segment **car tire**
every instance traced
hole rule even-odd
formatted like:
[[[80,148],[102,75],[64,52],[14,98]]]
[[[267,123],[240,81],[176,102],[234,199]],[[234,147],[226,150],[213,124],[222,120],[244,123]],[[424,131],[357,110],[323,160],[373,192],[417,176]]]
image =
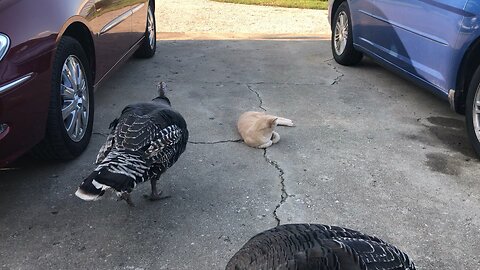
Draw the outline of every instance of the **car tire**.
[[[137,50],[134,55],[139,58],[150,58],[154,56],[156,51],[156,29],[155,12],[152,4],[150,4],[148,8],[147,17],[146,29],[144,38],[141,45]]]
[[[349,66],[357,64],[362,60],[363,54],[355,49],[353,44],[353,40],[351,18],[349,7],[347,1],[344,1],[337,9],[334,16],[334,20],[332,22],[332,26],[331,47],[332,53],[336,62],[342,65]]]
[[[91,137],[93,124],[94,110],[93,78],[88,59],[80,43],[72,37],[65,36],[60,39],[57,47],[52,68],[51,89],[51,93],[45,137],[32,151],[33,156],[39,158],[69,160],[78,156],[86,149]],[[69,76],[69,74],[74,74],[74,76]]]
[[[471,143],[478,157],[480,154],[480,67],[478,67],[473,76],[469,86],[467,95],[466,100],[465,111],[467,132]]]

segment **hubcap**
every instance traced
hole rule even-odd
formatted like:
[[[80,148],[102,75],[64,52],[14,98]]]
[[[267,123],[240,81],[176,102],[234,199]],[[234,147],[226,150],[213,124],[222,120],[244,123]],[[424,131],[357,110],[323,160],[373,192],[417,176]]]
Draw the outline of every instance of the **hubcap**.
[[[341,11],[338,16],[334,31],[334,46],[336,54],[339,55],[343,54],[344,51],[346,47],[348,38],[348,19],[347,15],[345,11]]]
[[[148,9],[147,24],[147,28],[149,43],[151,48],[153,49],[155,45],[156,40],[155,39],[155,26],[153,13],[151,8]]]
[[[77,57],[71,54],[64,62],[61,75],[61,90],[62,116],[65,128],[69,136],[73,141],[78,142],[82,139],[86,132],[89,116],[89,95],[87,79],[83,66]]]
[[[476,136],[479,141],[480,139],[480,84],[477,88],[474,101],[472,113],[473,115],[473,124]]]

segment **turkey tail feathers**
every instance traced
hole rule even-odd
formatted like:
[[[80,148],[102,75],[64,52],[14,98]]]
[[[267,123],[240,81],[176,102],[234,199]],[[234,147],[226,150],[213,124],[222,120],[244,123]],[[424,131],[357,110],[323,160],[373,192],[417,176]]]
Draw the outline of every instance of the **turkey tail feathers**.
[[[231,258],[227,265],[226,270],[286,269],[309,270],[366,270],[370,269],[381,270],[415,270],[415,266],[406,253],[376,237],[367,235],[360,232],[345,228],[318,224],[286,224],[268,230],[254,236]]]

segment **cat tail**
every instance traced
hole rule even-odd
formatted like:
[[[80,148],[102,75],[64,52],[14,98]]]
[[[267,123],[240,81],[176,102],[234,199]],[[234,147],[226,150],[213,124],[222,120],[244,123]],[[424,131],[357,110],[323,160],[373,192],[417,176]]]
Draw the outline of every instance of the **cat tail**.
[[[276,123],[277,121],[277,125],[282,126],[286,126],[293,127],[294,125],[293,121],[289,119],[281,117],[275,117],[277,118]]]

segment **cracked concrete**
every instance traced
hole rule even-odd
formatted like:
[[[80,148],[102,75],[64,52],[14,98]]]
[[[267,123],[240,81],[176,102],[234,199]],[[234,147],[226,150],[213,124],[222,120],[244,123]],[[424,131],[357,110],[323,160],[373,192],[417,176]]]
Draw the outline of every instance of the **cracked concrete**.
[[[274,218],[277,223],[277,226],[281,224],[281,221],[277,214],[278,209],[279,209],[289,196],[286,190],[285,185],[284,171],[283,170],[278,164],[277,162],[269,158],[267,154],[268,148],[264,149],[263,150],[263,156],[268,164],[272,165],[279,173],[278,177],[280,181],[281,194],[279,203],[275,206],[275,208],[272,213],[272,214]],[[255,90],[249,85],[247,83],[247,88],[253,93],[255,94],[258,100],[258,108],[266,112],[267,111],[263,106],[263,100],[259,92]]]
[[[200,142],[190,141],[187,143],[194,144],[200,144],[207,145],[212,144],[229,143],[233,143],[231,142],[238,143],[243,141],[241,139],[237,139],[235,140],[225,140],[209,142]]]
[[[480,165],[469,147],[461,117],[452,113],[447,103],[365,59],[356,67],[342,67],[325,60],[331,58],[329,41],[309,38],[233,40],[229,36],[222,39],[218,36],[214,39],[158,41],[158,54],[151,60],[132,59],[96,92],[95,133],[86,152],[73,162],[55,162],[20,160],[14,170],[0,170],[0,267],[11,269],[223,269],[229,258],[252,236],[279,223],[320,223],[344,226],[378,236],[407,252],[421,269],[480,269],[478,256],[480,219]],[[170,199],[154,203],[144,200],[141,195],[149,192],[149,184],[140,185],[131,195],[138,206],[132,209],[109,194],[99,202],[82,202],[73,195],[77,186],[94,168],[93,161],[108,132],[108,125],[129,102],[150,100],[156,93],[156,82],[166,80],[171,90],[166,94],[187,120],[191,142],[176,164],[161,177],[159,186]],[[259,105],[269,113],[293,119],[296,128],[277,127],[282,139],[268,150],[254,149],[237,142],[236,120],[243,111],[261,109]]]
[[[263,106],[263,101],[258,91],[256,91],[248,84],[246,85],[248,89],[256,95],[259,101],[259,105],[258,106],[261,110],[266,111],[266,110]]]
[[[329,41],[294,40],[202,41],[159,41],[159,55],[151,60],[132,60],[96,93],[95,134],[87,150],[79,159],[65,163],[20,161],[14,170],[2,170],[0,185],[0,255],[6,268],[126,269],[133,267],[148,269],[222,269],[229,258],[254,234],[282,223],[307,222],[345,226],[378,236],[397,245],[411,255],[422,269],[479,269],[480,262],[461,258],[475,258],[480,245],[476,237],[479,226],[480,165],[471,155],[460,118],[449,111],[448,104],[365,59],[358,68],[347,68],[323,62],[329,52]],[[167,94],[175,107],[185,116],[190,130],[190,142],[180,160],[160,178],[159,186],[170,199],[155,203],[142,200],[141,195],[149,192],[149,184],[140,185],[131,195],[138,207],[131,209],[110,195],[98,202],[83,202],[72,195],[77,186],[94,168],[93,161],[108,132],[108,125],[128,102],[150,100],[155,94],[155,85],[158,80],[166,80],[170,90]],[[293,119],[296,128],[277,127],[282,139],[268,150],[254,149],[237,142],[236,122],[241,112],[260,109],[259,105],[269,113]],[[332,85],[340,73],[345,74],[340,81]]]
[[[281,221],[277,214],[277,210],[279,209],[289,196],[286,190],[285,185],[284,173],[280,166],[277,163],[277,162],[269,158],[267,154],[268,149],[263,149],[263,156],[268,164],[273,166],[279,173],[278,177],[280,180],[280,184],[281,194],[279,203],[275,207],[272,213],[273,217],[278,225],[280,225]],[[222,140],[210,142],[198,141],[189,141],[190,144],[211,145],[215,144],[228,143],[234,142],[235,143],[243,142],[240,138],[235,140]],[[252,85],[246,84],[249,91],[253,93],[257,97],[258,101],[258,108],[266,112],[266,110],[263,106],[263,101],[259,92],[253,89]]]
[[[336,78],[334,78],[332,83],[330,84],[333,85],[340,83],[340,81],[344,76],[344,74],[338,70],[336,66],[338,64],[333,64],[334,60],[333,58],[325,61],[323,62],[325,63],[335,71],[339,74]]]
[[[282,168],[280,167],[276,161],[270,159],[267,154],[267,149],[264,149],[264,151],[263,155],[266,161],[276,169],[279,173],[278,178],[280,179],[281,191],[281,195],[279,203],[276,206],[273,212],[273,216],[277,223],[277,226],[281,224],[281,221],[277,214],[278,209],[280,208],[290,195],[287,193],[285,183],[284,172]]]

